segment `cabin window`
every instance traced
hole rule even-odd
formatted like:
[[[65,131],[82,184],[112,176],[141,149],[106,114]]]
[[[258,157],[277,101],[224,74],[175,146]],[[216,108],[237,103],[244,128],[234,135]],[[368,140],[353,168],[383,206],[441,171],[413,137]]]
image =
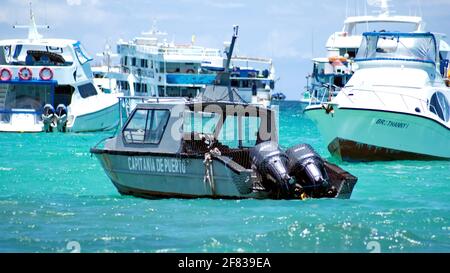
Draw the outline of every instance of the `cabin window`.
[[[219,134],[218,139],[221,143],[226,145],[233,149],[247,147],[253,147],[257,142],[258,138],[258,134],[261,122],[261,120],[259,117],[249,116],[227,116]]]
[[[86,98],[97,95],[97,92],[93,84],[91,83],[87,83],[89,84],[85,84],[78,87],[79,92],[82,98]]]
[[[447,99],[444,94],[440,92],[436,92],[432,97],[431,99],[429,108],[431,112],[438,116],[442,121],[448,122],[450,119],[450,106]]]
[[[132,116],[129,121],[125,126],[123,130],[123,136],[126,143],[133,144],[158,144],[160,143],[168,122],[170,114],[168,110],[146,110],[142,109],[140,110],[136,110]]]
[[[134,66],[136,66],[136,58],[133,58],[131,59],[132,63],[131,65]]]

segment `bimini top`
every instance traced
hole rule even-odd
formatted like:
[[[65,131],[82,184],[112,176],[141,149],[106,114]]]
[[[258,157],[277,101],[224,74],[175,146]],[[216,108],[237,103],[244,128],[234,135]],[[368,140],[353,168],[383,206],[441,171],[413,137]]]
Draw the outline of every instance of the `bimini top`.
[[[439,48],[436,36],[433,34],[428,32],[420,33],[385,32],[367,32],[363,34],[363,40],[357,54],[355,61],[369,61],[388,60],[407,61],[429,63],[435,65],[439,57]]]

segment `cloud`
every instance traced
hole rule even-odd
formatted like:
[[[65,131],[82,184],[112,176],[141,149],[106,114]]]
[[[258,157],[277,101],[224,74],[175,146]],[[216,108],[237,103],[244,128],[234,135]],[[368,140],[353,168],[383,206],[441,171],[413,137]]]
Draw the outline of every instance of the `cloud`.
[[[78,6],[82,4],[82,0],[66,0],[67,4],[70,6]]]
[[[245,7],[245,4],[240,2],[232,2],[226,1],[228,2],[212,1],[206,1],[206,4],[213,7],[223,9],[233,9]]]

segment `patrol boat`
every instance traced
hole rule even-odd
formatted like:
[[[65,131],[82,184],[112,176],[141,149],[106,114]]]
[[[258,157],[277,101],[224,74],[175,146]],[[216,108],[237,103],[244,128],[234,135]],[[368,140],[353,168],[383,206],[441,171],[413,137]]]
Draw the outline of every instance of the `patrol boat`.
[[[116,136],[102,141],[90,150],[97,157],[107,175],[121,194],[149,198],[199,198],[242,199],[249,198],[262,199],[349,198],[357,181],[356,177],[338,167],[322,159],[309,145],[301,144],[284,151],[279,146],[275,111],[256,105],[247,104],[231,86],[229,66],[225,66],[225,71],[218,74],[214,85],[209,85],[195,100],[189,101],[185,99],[147,99],[135,107]],[[231,44],[233,49],[238,29],[236,26]]]

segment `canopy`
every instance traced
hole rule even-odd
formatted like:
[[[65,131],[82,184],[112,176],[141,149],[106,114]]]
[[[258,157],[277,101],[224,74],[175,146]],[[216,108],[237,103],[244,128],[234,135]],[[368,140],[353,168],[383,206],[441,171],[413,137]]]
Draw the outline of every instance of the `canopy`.
[[[411,33],[389,32],[369,32],[363,34],[363,40],[355,61],[384,60],[391,60],[414,61],[436,64],[438,48],[435,36],[430,33]]]

